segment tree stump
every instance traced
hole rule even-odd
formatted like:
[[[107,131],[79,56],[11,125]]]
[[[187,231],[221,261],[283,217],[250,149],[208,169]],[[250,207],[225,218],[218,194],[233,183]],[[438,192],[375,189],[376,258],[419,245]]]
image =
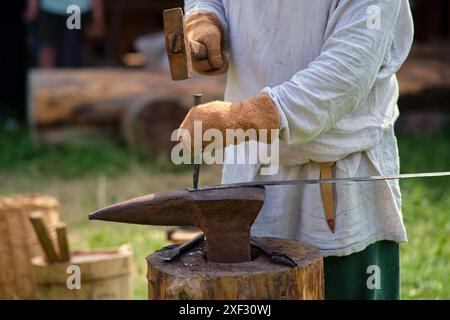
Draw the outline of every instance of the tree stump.
[[[161,300],[172,299],[231,300],[229,299],[243,300],[278,299],[301,300],[324,299],[323,260],[319,250],[309,245],[298,241],[269,238],[256,238],[259,242],[269,245],[292,257],[297,263],[298,267],[290,267],[273,263],[267,255],[256,250],[252,254],[252,261],[244,263],[231,264],[213,263],[206,262],[203,253],[203,243],[173,262],[166,262],[161,259],[162,254],[160,250],[147,257],[148,272],[147,272],[149,299]]]

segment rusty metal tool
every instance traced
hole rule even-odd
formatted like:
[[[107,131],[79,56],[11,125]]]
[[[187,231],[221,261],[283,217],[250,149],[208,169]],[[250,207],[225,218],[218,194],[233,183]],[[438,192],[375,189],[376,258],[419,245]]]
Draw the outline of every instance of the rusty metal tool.
[[[89,215],[89,220],[99,220],[149,225],[178,226],[195,226],[201,229],[206,239],[206,257],[209,262],[230,263],[246,262],[251,260],[250,243],[250,228],[259,213],[264,201],[265,189],[260,187],[251,187],[247,188],[236,188],[220,190],[198,190],[194,192],[184,190],[153,194],[137,198],[99,210]]]
[[[192,239],[180,245],[175,245],[172,247],[166,247],[162,254],[162,258],[165,262],[166,261],[170,262],[178,258],[182,255],[195,247],[205,239],[204,233],[200,233]]]
[[[260,242],[253,238],[251,238],[250,242],[252,246],[260,250],[264,253],[268,255],[274,263],[280,264],[292,267],[296,267],[298,265],[296,261],[291,257],[289,255],[279,251],[267,245]]]
[[[198,156],[194,158],[193,169],[193,187],[194,189],[198,189],[198,185],[200,170],[200,161],[201,156]],[[197,106],[201,104],[202,96],[202,94],[195,94],[194,97],[194,106]]]

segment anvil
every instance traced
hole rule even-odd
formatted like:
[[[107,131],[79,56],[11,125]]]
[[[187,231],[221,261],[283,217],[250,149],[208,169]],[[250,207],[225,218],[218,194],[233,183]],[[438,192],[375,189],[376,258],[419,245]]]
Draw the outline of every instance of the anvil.
[[[402,174],[383,176],[349,177],[326,179],[289,180],[285,181],[261,181],[220,185],[201,189],[188,189],[164,193],[157,193],[137,198],[96,211],[88,217],[92,220],[101,220],[150,225],[158,225],[195,226],[201,229],[206,236],[207,256],[208,261],[229,263],[250,261],[250,228],[257,216],[264,202],[265,186],[294,185],[353,183],[363,182],[395,180],[402,179],[439,177],[450,176],[450,172]]]
[[[225,188],[216,190],[212,189],[182,190],[163,193],[158,193],[136,198],[98,210],[88,216],[90,220],[99,220],[146,225],[177,226],[195,226],[202,230],[206,239],[206,256],[208,262],[227,263],[237,263],[251,261],[250,242],[250,228],[263,206],[265,191],[264,187],[255,186],[254,187]]]

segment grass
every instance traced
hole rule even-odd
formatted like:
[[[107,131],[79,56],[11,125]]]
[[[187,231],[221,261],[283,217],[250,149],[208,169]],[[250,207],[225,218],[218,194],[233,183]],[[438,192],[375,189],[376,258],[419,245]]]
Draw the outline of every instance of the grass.
[[[134,165],[160,172],[181,172],[186,170],[187,166],[176,166],[161,159],[152,158],[128,151],[123,143],[113,143],[109,141],[94,139],[88,142],[79,142],[69,145],[62,145],[57,147],[33,144],[24,130],[14,133],[0,133],[0,172],[4,171],[16,172],[24,176],[37,179],[41,177],[63,179],[71,179],[90,174],[104,174],[110,176],[116,176],[127,170]]]
[[[436,178],[434,179],[403,181],[401,184],[403,197],[403,211],[405,224],[408,232],[409,243],[401,247],[402,262],[401,266],[402,276],[402,299],[450,299],[450,293],[450,178]],[[411,139],[407,138],[399,139],[399,146],[403,172],[426,171],[450,171],[450,136],[446,136]]]
[[[145,256],[168,243],[165,237],[165,228],[116,224],[86,221],[87,214],[99,207],[142,194],[185,187],[191,183],[190,167],[174,167],[161,160],[144,157],[130,151],[120,144],[91,141],[88,145],[79,144],[60,147],[33,146],[25,132],[10,134],[0,132],[0,194],[39,192],[57,196],[61,203],[61,217],[69,223],[70,240],[72,248],[91,248],[116,247],[125,243],[132,243],[135,263],[134,278],[134,295],[136,299],[143,299],[147,297]],[[450,232],[450,181],[447,177],[434,179],[402,181],[404,220],[408,231],[409,243],[401,246],[402,299],[450,299],[450,274],[449,270],[450,252],[449,236]],[[443,135],[434,137],[399,137],[399,147],[401,156],[402,172],[450,170],[450,136]],[[202,184],[218,183],[219,167],[202,168]]]

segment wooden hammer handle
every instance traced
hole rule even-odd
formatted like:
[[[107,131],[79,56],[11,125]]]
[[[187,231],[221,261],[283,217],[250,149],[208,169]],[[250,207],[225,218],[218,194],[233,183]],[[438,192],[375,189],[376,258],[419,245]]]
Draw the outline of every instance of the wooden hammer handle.
[[[36,212],[31,214],[29,218],[35,231],[39,241],[45,254],[47,261],[51,263],[58,261],[58,256],[54,245],[48,230],[46,226],[41,213]]]

